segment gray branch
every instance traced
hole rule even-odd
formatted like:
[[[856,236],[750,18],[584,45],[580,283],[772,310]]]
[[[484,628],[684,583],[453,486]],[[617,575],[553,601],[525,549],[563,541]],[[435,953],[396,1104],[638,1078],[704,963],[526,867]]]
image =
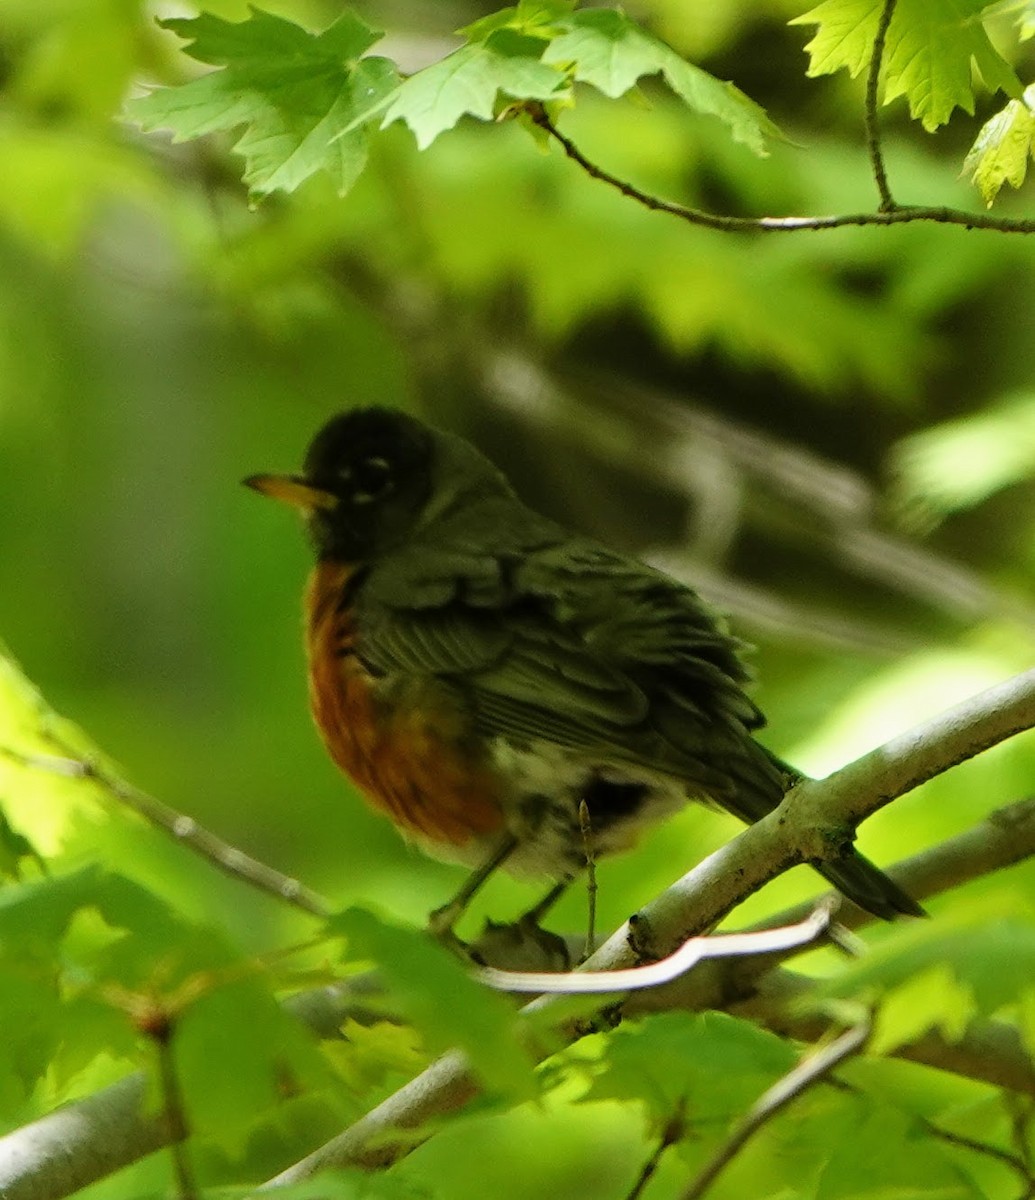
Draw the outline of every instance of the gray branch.
[[[914,786],[993,744],[1035,724],[1035,670],[986,691],[896,739],[825,780],[800,784],[780,808],[696,867],[642,911],[636,936],[648,936],[653,948],[670,948],[715,923],[739,902],[791,864],[828,853],[849,828]],[[0,1139],[0,1195],[6,1200],[57,1200],[160,1148],[169,1139],[166,1125],[144,1112],[145,1078],[141,1072]],[[332,1141],[266,1186],[302,1179],[320,1167],[347,1164],[383,1166],[406,1152],[413,1139],[389,1140],[392,1130],[415,1128],[430,1117],[461,1108],[478,1090],[462,1055],[452,1051]],[[1035,851],[1035,802],[1029,801],[995,813],[977,828],[918,856],[891,873],[920,897],[958,882],[1015,863]],[[1012,1029],[998,1022],[986,1022],[957,1044],[929,1036],[895,1053],[1035,1095],[1035,1075]],[[696,987],[695,1006],[740,1006],[740,1010],[794,1036],[812,1036],[817,1031],[789,1022],[783,1002],[798,985],[792,972],[769,970],[765,992],[745,976],[712,977],[700,968],[672,986]],[[365,1008],[367,996],[344,989],[301,1000],[291,1006],[320,1033],[332,1030],[353,1005]],[[590,970],[635,966],[626,924],[585,965]],[[647,1002],[688,1003],[687,993],[639,992],[627,1011],[639,1011]],[[536,998],[527,1009],[557,1013],[559,998]],[[847,909],[845,923],[858,924],[867,918]],[[755,973],[773,965],[754,963]]]

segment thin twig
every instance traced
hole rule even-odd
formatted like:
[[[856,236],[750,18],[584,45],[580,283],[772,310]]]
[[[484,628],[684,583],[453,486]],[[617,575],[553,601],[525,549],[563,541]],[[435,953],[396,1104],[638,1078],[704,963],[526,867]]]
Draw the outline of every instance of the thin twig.
[[[662,1156],[666,1149],[680,1141],[686,1133],[685,1116],[685,1102],[681,1100],[669,1120],[667,1121],[657,1145],[651,1153],[625,1200],[640,1200],[646,1187],[656,1172]]]
[[[1020,1156],[985,1142],[954,1132],[946,1130],[924,1117],[918,1117],[919,1123],[928,1135],[955,1146],[992,1158],[1018,1175],[1025,1190],[1020,1200],[1030,1196],[1033,1181],[1029,1167]]]
[[[851,1028],[818,1052],[807,1057],[764,1093],[703,1168],[682,1196],[680,1200],[700,1200],[718,1176],[740,1151],[752,1136],[789,1104],[862,1047],[870,1033],[871,1023],[867,1020]]]
[[[61,753],[53,755],[23,752],[0,744],[0,755],[22,766],[95,783],[113,798],[177,840],[227,874],[315,916],[326,917],[333,909],[331,903],[298,881],[255,859],[202,827],[192,818],[175,810],[156,798],[127,783],[91,760],[77,758],[58,738],[50,737]]]
[[[879,81],[883,60],[886,39],[896,5],[896,0],[884,0],[873,45],[867,80],[865,102],[865,122],[867,147],[880,199],[879,210],[884,213],[893,211],[897,207],[890,191],[880,141],[877,112]]]
[[[165,1118],[168,1124],[171,1138],[169,1148],[176,1184],[176,1200],[198,1200],[199,1194],[195,1185],[186,1142],[189,1131],[179,1080],[172,1055],[171,1040],[175,1029],[170,1027],[166,1036],[153,1038],[157,1053],[160,1083]]]
[[[663,212],[695,225],[730,232],[754,232],[771,233],[810,230],[818,231],[851,226],[884,226],[922,222],[961,226],[967,229],[994,230],[1003,233],[1035,234],[1035,219],[1018,219],[994,217],[986,213],[973,213],[946,206],[898,206],[889,211],[880,211],[814,216],[752,217],[726,216],[682,205],[653,196],[598,166],[586,157],[570,138],[560,132],[544,110],[530,106],[530,118],[561,145],[566,155],[589,175],[652,211]]]

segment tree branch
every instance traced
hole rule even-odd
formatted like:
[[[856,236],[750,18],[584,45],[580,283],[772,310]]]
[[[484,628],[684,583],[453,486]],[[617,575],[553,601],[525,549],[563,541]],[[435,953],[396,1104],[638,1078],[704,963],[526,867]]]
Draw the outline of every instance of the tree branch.
[[[887,872],[911,895],[922,900],[1023,861],[1035,854],[1035,796],[995,810],[978,824],[899,863]],[[774,928],[792,925],[805,918],[816,906],[816,900],[809,900],[775,914],[754,928]],[[873,923],[875,917],[844,898],[837,912],[838,925],[853,929]]]
[[[152,825],[167,833],[221,871],[308,913],[325,919],[333,909],[331,903],[300,882],[253,858],[199,825],[194,819],[173,809],[155,797],[127,783],[95,762],[74,757],[65,743],[50,735],[50,739],[62,753],[56,755],[28,753],[0,744],[0,755],[24,767],[41,770],[69,778],[93,782],[120,804],[138,814]]]
[[[921,900],[1035,856],[1035,797],[997,810],[974,827],[895,865],[888,872],[908,893]],[[623,1006],[623,1012],[631,1016],[650,1011],[725,1009],[755,1000],[762,981],[772,995],[778,994],[781,978],[789,973],[773,971],[795,951],[738,959],[710,962],[664,986],[631,994]],[[792,927],[816,909],[815,898],[771,916],[753,928],[760,929]],[[851,930],[873,923],[876,918],[845,899],[837,911],[838,926]],[[1019,1068],[1027,1079],[1028,1066]]]
[[[788,857],[802,858],[813,842],[807,827],[827,786],[836,801],[822,825],[860,818],[893,798],[892,776],[903,791],[966,756],[1035,723],[1035,672],[1029,672],[965,702],[822,781],[809,781],[809,803],[798,808],[794,795],[762,822],[742,832],[731,847],[747,840],[764,863],[712,896],[722,866],[715,854],[644,910],[655,941],[676,944],[694,930],[709,926],[733,904],[779,872]],[[0,1194],[7,1200],[56,1200],[167,1144],[169,1129],[144,1107],[146,1077],[141,1072],[0,1139]],[[386,1140],[394,1128],[406,1129],[459,1107],[478,1092],[463,1055],[451,1052],[323,1148],[282,1174],[274,1183],[303,1178],[319,1167],[352,1163],[381,1167],[402,1155],[412,1143]],[[953,883],[1011,865],[1035,852],[1035,799],[992,813],[980,826],[910,859],[891,874],[921,899]],[[769,971],[763,989],[755,978],[712,975],[700,968],[668,988],[638,992],[626,1007],[631,1014],[657,1005],[728,1008],[788,1035],[813,1040],[823,1032],[822,1021],[788,1014],[786,1003],[810,983],[786,971]],[[895,1051],[897,1056],[923,1062],[1035,1096],[1035,1073],[1014,1029],[998,1022],[977,1023],[958,1044],[930,1035]],[[325,1035],[335,1029],[356,998],[348,988],[319,991],[316,1003],[291,1003],[302,1018]],[[636,965],[624,925],[585,966],[591,970]],[[872,919],[845,904],[839,918],[854,926]],[[728,850],[725,865],[735,873],[745,861],[739,849]],[[531,1011],[558,1011],[549,998],[533,1001]],[[860,791],[843,795],[845,778],[856,778]],[[773,966],[764,956],[750,966],[759,972]],[[783,925],[794,921],[794,912],[776,918]],[[369,997],[360,990],[357,1003],[362,1011]],[[804,839],[795,855],[790,852],[796,836]]]
[[[781,806],[696,867],[643,910],[635,936],[640,940],[645,925],[653,947],[663,953],[694,934],[711,927],[742,900],[792,864],[836,851],[837,834],[928,778],[1035,723],[1035,669],[977,695],[821,781],[806,781],[793,790]],[[462,1054],[446,1055],[347,1130],[268,1182],[266,1189],[298,1182],[319,1170],[342,1165],[385,1166],[405,1153],[413,1141],[389,1140],[391,1129],[412,1129],[432,1115],[452,1111],[472,1094],[477,1087]],[[1035,1094],[1035,1072],[1025,1056],[1020,1070],[1012,1053],[1011,1038],[1020,1047],[1015,1030],[989,1022],[982,1027],[996,1031],[988,1045],[948,1044],[929,1035],[915,1047],[900,1048],[902,1058],[943,1053],[944,1059],[968,1068],[960,1073],[987,1079],[987,1062],[1002,1063],[1010,1086]],[[631,926],[627,922],[583,966],[583,970],[611,970],[635,965],[636,956],[630,945]],[[539,1023],[565,1003],[564,997],[538,997],[522,1009]],[[561,1016],[562,1036],[577,1038],[579,1030]]]
[[[849,830],[896,798],[981,751],[1035,725],[1035,669],[988,689],[927,721],[822,780],[802,780],[779,807],[712,854],[638,914],[637,939],[649,936],[652,952],[659,958],[692,935],[712,927],[739,903],[785,869],[800,862],[836,858]],[[619,931],[591,961],[596,969],[627,964],[602,960],[613,956],[616,940],[624,940],[625,931]]]
[[[847,1059],[861,1050],[871,1031],[871,1022],[866,1021],[849,1029],[829,1044],[817,1051],[806,1055],[799,1064],[765,1092],[737,1125],[727,1139],[716,1151],[682,1195],[681,1200],[700,1200],[723,1170],[743,1148],[753,1135],[789,1104]]]
[[[934,1067],[1028,1096],[1035,1096],[1035,1069],[1016,1026],[997,1020],[974,1020],[959,1041],[948,1041],[939,1033],[931,1032],[895,1049],[890,1056]],[[797,1004],[814,986],[814,979],[785,970],[770,972],[760,984],[755,995],[741,1001],[727,1004],[726,1012],[755,1021],[781,1036],[813,1042],[827,1033],[828,1023],[823,1017],[801,1012]]]
[[[543,108],[529,104],[528,109],[533,122],[560,144],[566,155],[591,177],[607,185],[650,210],[668,214],[691,224],[727,232],[750,232],[773,233],[806,230],[819,231],[851,226],[884,226],[922,222],[961,226],[967,229],[994,230],[1003,233],[1035,234],[1035,220],[994,217],[986,213],[974,213],[945,206],[897,206],[888,211],[879,211],[816,216],[750,217],[726,216],[682,205],[653,196],[610,173],[587,158],[570,138],[560,132]]]

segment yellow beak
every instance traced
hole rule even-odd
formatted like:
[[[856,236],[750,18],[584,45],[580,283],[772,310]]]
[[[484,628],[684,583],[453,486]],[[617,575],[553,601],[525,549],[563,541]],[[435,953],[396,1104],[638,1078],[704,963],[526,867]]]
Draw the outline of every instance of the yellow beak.
[[[329,511],[337,507],[339,500],[334,494],[314,487],[298,477],[267,474],[252,475],[243,481],[244,485],[262,494],[292,506],[306,513],[321,510]]]

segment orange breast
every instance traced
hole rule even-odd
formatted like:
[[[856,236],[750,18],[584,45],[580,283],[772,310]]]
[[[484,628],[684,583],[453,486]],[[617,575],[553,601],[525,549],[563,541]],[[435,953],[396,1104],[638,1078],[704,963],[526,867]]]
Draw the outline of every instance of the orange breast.
[[[465,716],[435,680],[409,680],[387,688],[367,672],[358,658],[354,618],[343,598],[352,568],[337,563],[321,563],[313,570],[306,592],[306,629],[311,707],[319,730],[332,759],[354,782],[373,806],[387,813],[398,826],[423,838],[458,846],[497,831],[503,823],[496,782],[480,755],[471,755]]]

